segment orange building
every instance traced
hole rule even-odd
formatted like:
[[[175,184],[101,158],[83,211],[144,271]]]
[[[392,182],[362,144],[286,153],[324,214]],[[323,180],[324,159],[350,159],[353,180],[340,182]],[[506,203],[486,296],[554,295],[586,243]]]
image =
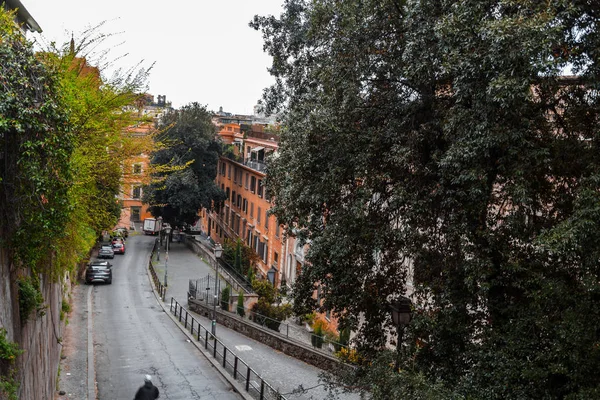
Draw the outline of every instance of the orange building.
[[[226,239],[239,238],[259,255],[260,259],[257,268],[257,274],[278,286],[283,278],[282,273],[286,247],[283,238],[284,231],[274,216],[267,215],[272,205],[271,198],[264,184],[266,164],[266,158],[278,149],[278,134],[265,132],[262,125],[240,125],[236,123],[228,123],[221,126],[219,133],[226,147],[224,154],[219,161],[216,183],[228,196],[219,212],[207,212],[203,210],[201,214],[203,230],[216,242],[222,242]]]
[[[141,222],[145,218],[151,217],[147,204],[142,203],[143,186],[149,183],[150,177],[150,153],[153,143],[152,136],[156,132],[155,125],[156,120],[160,118],[162,114],[171,108],[170,103],[166,102],[165,96],[158,96],[159,101],[154,103],[154,96],[146,95],[140,100],[137,111],[139,117],[148,121],[127,128],[124,133],[131,141],[132,149],[137,149],[136,153],[124,162],[122,168],[122,179],[121,190],[119,199],[122,203],[121,216],[118,225],[124,227],[128,227],[136,222]]]
[[[305,253],[310,245],[297,242],[294,237],[285,235],[285,227],[280,225],[274,216],[269,216],[268,212],[272,205],[271,197],[263,183],[265,181],[266,159],[278,149],[278,134],[265,132],[263,125],[240,125],[236,123],[223,123],[218,133],[226,146],[224,153],[219,159],[216,183],[227,195],[224,206],[219,210],[210,211],[204,210],[200,213],[201,228],[216,242],[221,243],[225,240],[239,238],[256,252],[261,259],[257,266],[257,274],[273,283],[277,287],[284,285],[290,288],[305,265]],[[325,320],[330,330],[337,330],[337,320],[330,312],[323,314],[319,314],[319,318]],[[322,300],[321,288],[316,288],[314,295],[318,301]]]

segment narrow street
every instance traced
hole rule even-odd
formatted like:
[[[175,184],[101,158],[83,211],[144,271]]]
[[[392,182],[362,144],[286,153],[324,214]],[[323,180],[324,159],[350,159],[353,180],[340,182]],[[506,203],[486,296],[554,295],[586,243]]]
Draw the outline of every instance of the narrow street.
[[[127,241],[126,255],[116,255],[113,261],[113,284],[97,284],[93,286],[81,285],[76,288],[77,312],[73,311],[71,317],[75,320],[66,339],[63,353],[66,357],[61,363],[59,389],[67,393],[58,399],[75,399],[90,398],[79,387],[87,382],[87,346],[80,342],[87,339],[88,329],[86,304],[91,295],[93,352],[97,399],[116,399],[131,400],[143,382],[144,375],[149,374],[160,391],[160,399],[240,399],[230,385],[193,345],[160,307],[153,293],[147,274],[147,264],[154,238],[141,235],[132,235]]]
[[[75,288],[74,306],[80,310],[72,313],[73,322],[68,326],[64,353],[66,357],[62,362],[59,389],[67,392],[57,400],[89,398],[81,387],[87,380],[85,344],[87,328],[87,298],[91,296],[94,369],[98,399],[131,399],[147,374],[153,376],[153,382],[161,390],[161,399],[240,399],[228,382],[207,360],[188,339],[172,319],[165,313],[153,291],[147,271],[147,263],[156,237],[133,233],[126,243],[126,255],[115,255],[113,261],[113,281],[111,285],[97,284],[93,286],[81,285]],[[319,380],[321,370],[284,354],[222,326],[217,326],[217,337],[229,348],[234,351],[267,381],[289,399],[325,399],[328,395]],[[187,292],[189,279],[199,279],[215,272],[182,243],[171,243],[169,251],[167,300],[163,305],[168,308],[171,296],[187,308]],[[156,263],[157,274],[164,280],[166,253],[163,245],[160,262]],[[202,325],[210,327],[210,319],[195,315]],[[339,399],[359,399],[356,395],[340,394]]]

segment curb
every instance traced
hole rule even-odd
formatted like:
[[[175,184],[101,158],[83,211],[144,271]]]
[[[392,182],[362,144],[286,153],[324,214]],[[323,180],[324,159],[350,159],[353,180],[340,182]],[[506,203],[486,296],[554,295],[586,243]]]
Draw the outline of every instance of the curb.
[[[147,267],[147,274],[150,284],[153,289],[152,291],[157,301],[165,313],[173,322],[185,335],[188,339],[200,352],[220,374],[232,387],[236,393],[240,395],[245,400],[255,400],[247,393],[239,382],[231,377],[228,372],[224,370],[220,363],[216,360],[201,346],[196,342],[196,338],[184,328],[170,312],[170,310],[158,295],[150,274],[148,273],[149,269]]]
[[[95,364],[93,342],[93,323],[92,302],[93,286],[88,286],[87,305],[87,331],[87,370],[88,374],[87,379],[87,400],[96,400],[95,369]]]

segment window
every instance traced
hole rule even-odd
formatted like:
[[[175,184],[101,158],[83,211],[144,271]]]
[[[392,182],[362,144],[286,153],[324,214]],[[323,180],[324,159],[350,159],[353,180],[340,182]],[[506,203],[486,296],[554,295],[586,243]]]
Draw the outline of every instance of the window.
[[[228,186],[226,189],[226,195],[227,199],[230,199],[230,189]]]
[[[227,167],[228,173],[228,179],[231,179],[232,166],[228,164],[227,166],[228,168]]]
[[[252,203],[250,203],[250,217],[254,217],[254,204]]]
[[[248,189],[249,185],[249,175],[247,172],[245,175],[245,189]]]
[[[236,191],[232,191],[232,198],[231,196],[232,205],[235,205],[236,203],[237,198],[236,193]]]
[[[265,221],[264,219],[265,225],[264,225],[268,230],[268,221],[269,219],[268,210],[265,210]]]
[[[229,208],[226,204],[225,209],[225,224],[229,224]]]
[[[268,261],[268,243],[265,243],[264,246],[264,251],[263,262],[267,263]]]
[[[224,162],[222,160],[220,163],[220,172],[222,176],[225,176],[226,172],[226,166]]]
[[[234,183],[238,184],[237,183],[238,173],[237,167],[234,167]]]
[[[242,202],[242,211],[246,213],[247,213],[248,209],[248,203],[247,199],[243,199]]]
[[[263,196],[263,189],[262,180],[258,180],[257,188],[258,192],[258,196],[261,197]]]
[[[240,169],[238,172],[239,176],[238,177],[238,186],[242,187],[243,175],[243,171]]]
[[[235,216],[236,218],[235,211],[233,210],[231,210],[231,214],[230,225],[233,229],[234,228],[235,222]]]
[[[133,164],[133,174],[141,174],[142,172],[142,164],[140,163],[135,163],[137,164]]]
[[[132,191],[132,198],[135,199],[139,199],[141,198],[142,190],[141,186],[139,185],[134,185]]]
[[[270,194],[269,196],[267,188],[265,185],[264,190],[264,197],[266,201],[270,202]]]
[[[257,212],[257,222],[260,223],[261,221],[261,209],[262,208],[258,207]]]
[[[277,220],[275,235],[278,239],[280,236],[280,226]]]
[[[238,194],[237,199],[237,207],[240,208],[241,208],[242,204],[242,196]]]
[[[255,193],[256,179],[253,175],[250,179],[250,189],[251,193]]]
[[[274,252],[274,263],[277,268],[278,266],[278,253],[276,252]]]

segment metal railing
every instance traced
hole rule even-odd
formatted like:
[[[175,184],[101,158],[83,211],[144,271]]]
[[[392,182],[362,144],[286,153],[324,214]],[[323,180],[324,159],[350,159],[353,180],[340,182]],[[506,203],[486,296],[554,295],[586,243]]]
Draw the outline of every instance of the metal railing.
[[[245,321],[256,324],[269,329],[285,338],[305,345],[312,346],[314,350],[330,355],[348,346],[331,339],[331,337],[316,335],[305,328],[269,317],[256,312],[250,308],[237,306],[237,296],[233,294],[230,295],[231,311],[223,310],[221,306],[220,285],[218,285],[217,296],[214,296],[214,279],[209,275],[203,278],[193,280],[189,280],[188,297],[196,300],[203,301],[207,307],[213,307],[216,300],[220,312],[228,312],[234,314]],[[243,313],[239,312],[238,308],[243,308]]]
[[[263,400],[288,400],[279,391],[275,389],[268,383],[245,362],[229,349],[208,330],[198,322],[199,321],[173,298],[171,298],[170,311],[178,320],[196,339],[213,358],[218,361],[225,370],[237,381],[242,384],[245,389],[254,399]]]
[[[267,165],[263,162],[251,160],[245,160],[243,164],[255,170],[260,172],[264,172],[266,169]]]
[[[224,280],[231,285],[236,292],[242,290],[246,293],[252,293],[252,289],[251,286],[241,274],[237,273],[237,275],[233,274],[234,268],[221,262],[219,270],[220,274],[224,276]],[[186,240],[186,243],[193,247],[207,262],[214,270],[216,267],[217,262],[211,249],[207,248],[204,244],[196,240]]]
[[[156,272],[152,261],[154,254],[158,247],[158,238],[157,238],[152,249],[148,267],[150,271],[152,279],[161,299],[164,301],[166,294],[166,287],[161,283],[159,278]]]

